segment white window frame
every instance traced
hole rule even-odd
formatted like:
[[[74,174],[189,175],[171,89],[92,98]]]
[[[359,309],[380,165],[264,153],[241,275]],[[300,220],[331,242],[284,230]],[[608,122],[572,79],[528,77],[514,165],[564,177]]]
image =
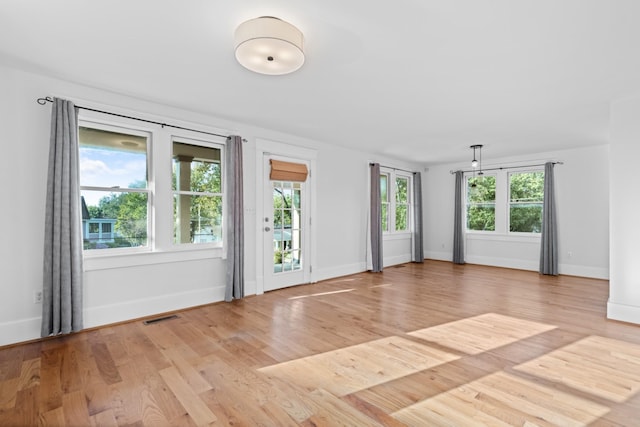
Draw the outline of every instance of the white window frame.
[[[172,150],[172,140],[183,141],[221,149],[223,228],[225,223],[226,202],[224,177],[226,138],[207,135],[200,132],[148,124],[143,121],[80,109],[78,120],[79,126],[91,127],[125,133],[130,132],[135,135],[137,131],[149,134],[147,149],[147,188],[149,192],[148,229],[148,246],[144,248],[118,248],[83,251],[85,271],[127,267],[203,259],[222,258],[224,254],[224,234],[222,243],[199,243],[173,244],[173,229]],[[227,133],[223,130],[198,126],[204,131],[215,133]],[[191,124],[177,122],[177,124],[190,128]]]
[[[152,212],[153,200],[153,189],[151,153],[152,153],[152,133],[147,130],[131,128],[117,124],[109,124],[102,122],[79,118],[78,123],[78,127],[88,128],[131,135],[144,137],[147,141],[146,148],[146,161],[147,175],[146,177],[147,187],[143,189],[131,188],[88,186],[80,186],[80,191],[104,191],[106,195],[111,192],[114,193],[143,193],[147,195],[147,245],[143,247],[130,247],[102,249],[93,249],[83,250],[84,256],[88,257],[99,256],[99,254],[119,255],[122,254],[146,253],[152,251],[152,240],[153,218]]]
[[[485,176],[492,175],[496,177],[495,216],[495,231],[475,230],[470,230],[466,228],[467,221],[468,187],[468,182],[469,178],[473,177],[473,172],[466,173],[464,177],[465,179],[464,199],[465,205],[464,215],[465,233],[470,237],[482,239],[523,239],[527,241],[530,239],[540,239],[540,233],[520,232],[510,232],[509,227],[510,201],[510,175],[515,173],[538,172],[544,172],[544,169],[539,167],[520,167],[516,168],[507,168],[495,171],[485,172]]]
[[[224,216],[226,203],[225,194],[225,167],[224,163],[225,155],[225,144],[218,143],[203,139],[197,139],[174,135],[171,139],[171,163],[170,168],[173,169],[173,143],[178,143],[217,149],[220,151],[220,162],[221,184],[221,193],[180,191],[176,191],[172,189],[172,182],[169,188],[171,195],[171,215],[173,219],[173,197],[178,194],[182,194],[206,196],[220,196],[222,199],[222,236],[223,242],[201,243],[176,243],[172,231],[171,242],[174,250],[189,249],[193,247],[200,248],[222,248],[224,244]]]
[[[499,196],[498,191],[498,187],[499,183],[498,174],[494,173],[485,173],[481,176],[475,175],[471,173],[465,175],[464,196],[465,196],[464,211],[464,222],[465,232],[471,234],[479,234],[492,235],[499,233],[498,218],[500,217],[498,200]],[[468,198],[469,190],[469,179],[483,177],[495,177],[496,187],[496,193],[494,201],[494,230],[471,230],[467,228],[468,222],[468,210],[469,202]]]
[[[388,180],[387,185],[387,190],[388,204],[387,208],[388,214],[388,230],[383,230],[383,235],[389,237],[404,237],[411,234],[414,228],[413,213],[413,175],[412,173],[390,168],[380,167],[380,175],[386,175]],[[396,219],[396,177],[407,179],[407,221],[408,229],[398,231],[395,229]],[[382,199],[380,203],[385,203]]]
[[[510,223],[511,213],[511,176],[516,174],[529,173],[534,173],[541,172],[544,179],[544,168],[538,168],[532,169],[522,169],[512,170],[508,171],[507,176],[507,191],[506,214],[506,232],[511,235],[526,236],[541,236],[541,231],[540,233],[530,232],[515,232],[511,231]],[[541,202],[544,203],[544,193],[543,198]]]

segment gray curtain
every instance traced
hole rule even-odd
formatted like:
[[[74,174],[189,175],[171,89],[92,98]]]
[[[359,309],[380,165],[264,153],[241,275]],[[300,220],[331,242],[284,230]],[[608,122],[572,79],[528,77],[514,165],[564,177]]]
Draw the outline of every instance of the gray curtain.
[[[455,199],[453,248],[453,262],[456,264],[465,264],[464,255],[464,228],[463,219],[464,199],[463,192],[464,184],[462,171],[456,171],[455,176]]]
[[[544,190],[542,227],[540,259],[540,273],[548,275],[558,275],[558,253],[557,236],[556,211],[554,189],[554,163],[548,161],[545,165]]]
[[[381,201],[380,176],[380,164],[374,163],[370,165],[371,180],[370,191],[370,212],[371,238],[372,272],[381,272],[383,269],[383,257],[382,224]]]
[[[227,256],[225,301],[230,301],[234,299],[240,299],[244,297],[244,223],[243,190],[242,140],[241,136],[230,136],[227,141],[225,169],[226,189],[226,210],[225,223],[227,240],[225,243]]]
[[[423,220],[422,197],[421,174],[420,172],[415,172],[413,177],[414,213],[413,211],[414,219],[414,238],[412,256],[412,262],[424,263],[423,232]]]
[[[77,111],[72,102],[56,98],[53,102],[52,110],[45,214],[43,276],[43,291],[41,337],[80,331],[83,327],[83,269],[82,254],[83,246],[79,174],[79,156]]]

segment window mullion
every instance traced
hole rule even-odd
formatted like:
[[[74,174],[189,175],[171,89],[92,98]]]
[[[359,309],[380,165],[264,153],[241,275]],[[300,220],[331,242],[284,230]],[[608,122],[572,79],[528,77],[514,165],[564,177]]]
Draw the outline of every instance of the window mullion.
[[[389,180],[388,190],[389,206],[388,208],[389,212],[389,222],[388,226],[390,234],[396,232],[395,226],[396,222],[396,176],[395,171],[391,171],[389,175],[390,179]]]
[[[495,227],[496,232],[502,234],[506,234],[508,230],[509,195],[509,190],[508,175],[506,171],[502,170],[497,172],[496,177],[496,192]]]

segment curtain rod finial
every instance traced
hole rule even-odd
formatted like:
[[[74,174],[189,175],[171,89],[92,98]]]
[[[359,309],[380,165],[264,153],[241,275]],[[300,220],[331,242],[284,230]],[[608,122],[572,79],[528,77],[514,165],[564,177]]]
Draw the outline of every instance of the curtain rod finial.
[[[37,103],[41,105],[45,105],[48,102],[53,102],[53,100],[51,97],[47,96],[48,97],[42,97],[37,99]]]

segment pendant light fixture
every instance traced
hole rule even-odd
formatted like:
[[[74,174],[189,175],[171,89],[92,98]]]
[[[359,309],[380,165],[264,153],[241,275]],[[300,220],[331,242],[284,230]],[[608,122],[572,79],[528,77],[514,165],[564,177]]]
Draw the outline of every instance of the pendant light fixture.
[[[279,75],[286,74],[296,71],[303,65],[305,58],[303,44],[304,40],[303,35],[295,26],[278,18],[269,16],[263,16],[243,22],[235,31],[235,56],[239,63],[246,68],[257,73],[271,75]]]
[[[478,169],[478,175],[483,175],[482,168],[482,149],[483,145],[481,144],[474,144],[476,145],[471,145],[470,148],[473,149],[473,159],[471,163],[472,168],[474,169],[474,174],[477,167]],[[479,156],[478,155],[479,161],[476,157],[476,150],[478,150]]]

